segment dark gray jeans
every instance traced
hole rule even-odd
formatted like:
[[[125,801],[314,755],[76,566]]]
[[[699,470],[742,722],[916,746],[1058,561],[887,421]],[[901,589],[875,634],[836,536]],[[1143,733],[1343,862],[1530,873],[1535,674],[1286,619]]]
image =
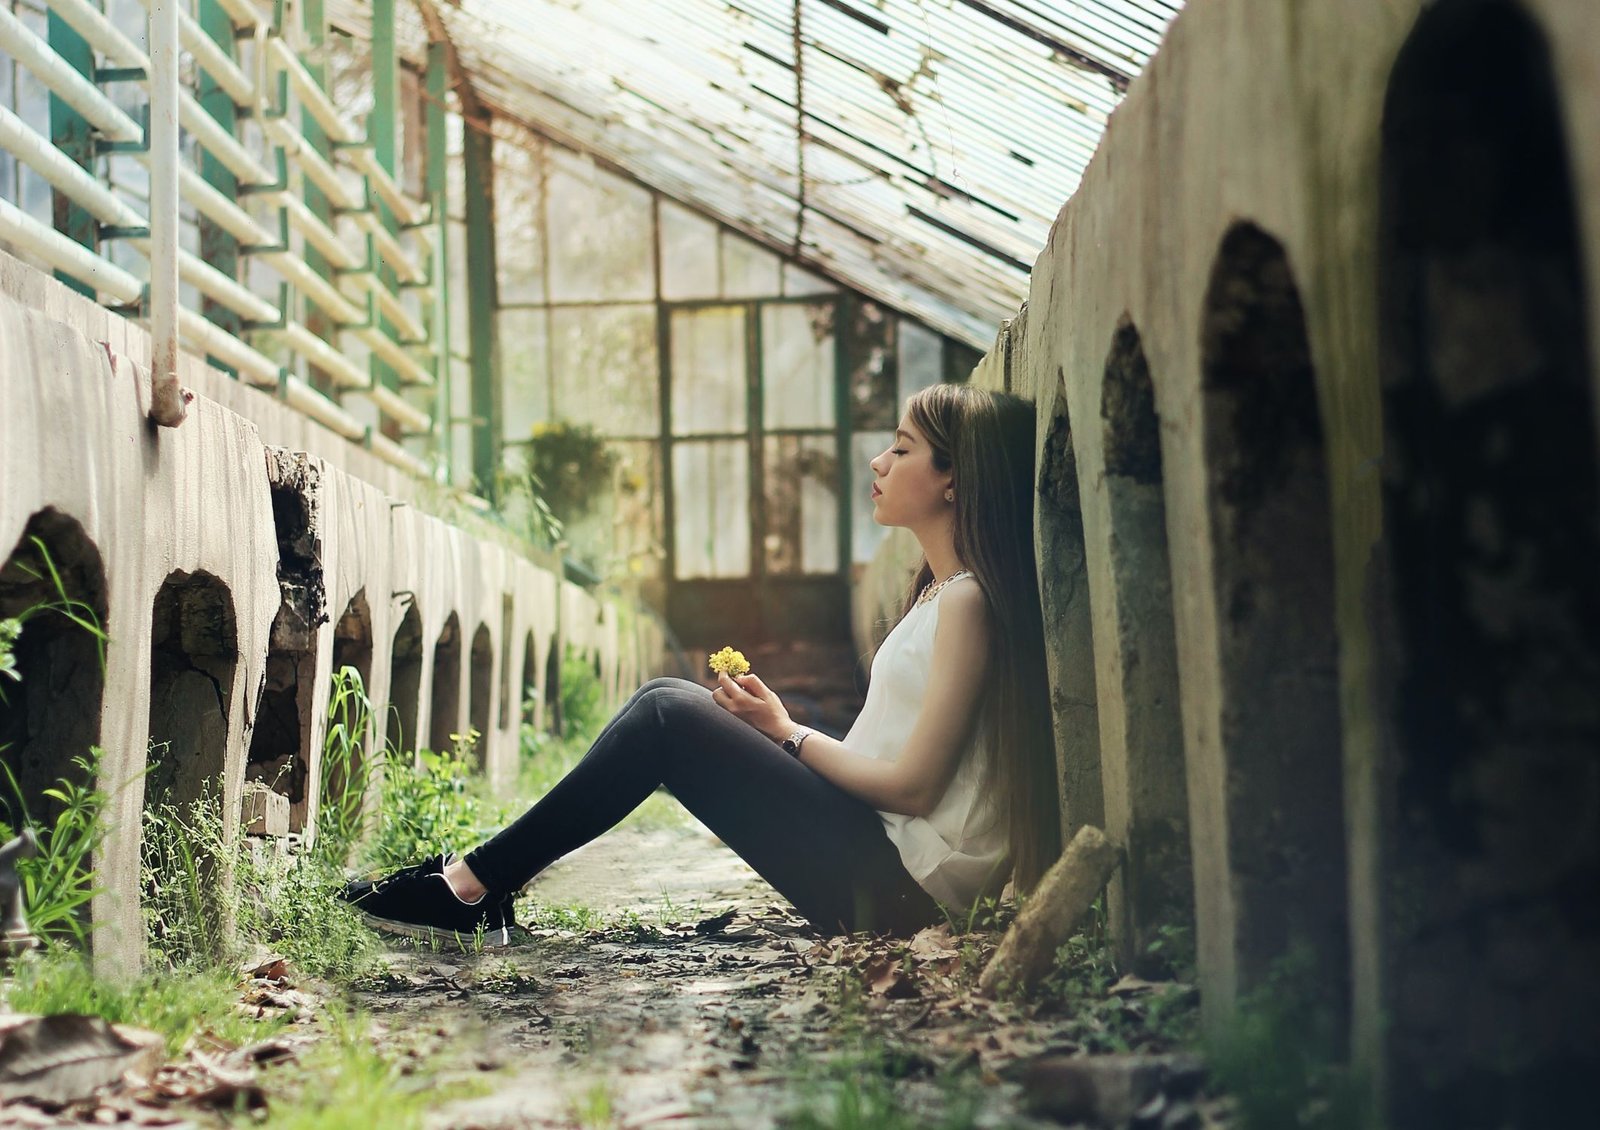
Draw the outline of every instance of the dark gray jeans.
[[[871,931],[908,934],[943,918],[936,902],[909,876],[876,811],[824,780],[759,733],[715,704],[708,689],[683,680],[663,678],[647,682],[607,725],[581,761],[548,794],[503,831],[465,856],[473,872],[493,894],[517,890],[552,862],[610,829],[659,787],[663,786],[823,932]]]

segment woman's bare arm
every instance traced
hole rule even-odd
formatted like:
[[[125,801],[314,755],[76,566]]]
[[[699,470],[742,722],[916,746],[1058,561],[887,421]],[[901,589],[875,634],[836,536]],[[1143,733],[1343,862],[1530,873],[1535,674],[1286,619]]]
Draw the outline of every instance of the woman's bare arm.
[[[976,720],[988,665],[990,624],[987,601],[977,584],[956,584],[942,593],[926,695],[898,757],[894,761],[866,758],[820,732],[806,739],[800,756],[804,764],[835,785],[878,810],[924,816],[936,806],[954,776]],[[753,674],[734,680],[722,675],[721,705],[777,742],[797,728],[776,695]]]

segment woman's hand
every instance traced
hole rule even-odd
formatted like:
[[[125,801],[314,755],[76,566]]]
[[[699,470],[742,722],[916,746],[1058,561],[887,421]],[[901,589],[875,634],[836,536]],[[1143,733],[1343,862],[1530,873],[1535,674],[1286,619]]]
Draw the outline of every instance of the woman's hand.
[[[721,672],[718,677],[719,686],[713,691],[713,700],[724,709],[774,741],[781,741],[794,731],[795,725],[777,695],[752,673],[735,678]]]

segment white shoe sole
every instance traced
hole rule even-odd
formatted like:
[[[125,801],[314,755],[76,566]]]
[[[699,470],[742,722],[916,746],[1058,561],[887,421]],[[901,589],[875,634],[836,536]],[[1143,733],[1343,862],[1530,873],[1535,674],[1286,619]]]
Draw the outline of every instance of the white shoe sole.
[[[358,911],[360,917],[367,926],[376,931],[420,941],[456,947],[465,953],[472,953],[478,949],[476,933],[464,935],[456,931],[382,918],[363,911]],[[481,948],[485,950],[505,948],[511,945],[509,926],[485,930]]]

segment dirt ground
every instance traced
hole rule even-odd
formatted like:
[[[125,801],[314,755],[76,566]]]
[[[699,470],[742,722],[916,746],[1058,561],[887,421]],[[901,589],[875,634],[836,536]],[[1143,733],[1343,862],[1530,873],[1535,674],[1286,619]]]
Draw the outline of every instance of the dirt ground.
[[[678,827],[620,828],[557,864],[532,883],[519,909],[534,926],[511,949],[468,956],[395,948],[388,975],[359,990],[356,1004],[373,1015],[376,1034],[426,1035],[443,1054],[441,1079],[475,1076],[480,1096],[446,1103],[430,1116],[436,1127],[853,1126],[1059,1126],[1024,1114],[1019,1076],[1030,1059],[1042,1053],[1087,1050],[1083,1017],[1045,1016],[982,1000],[968,991],[995,935],[953,936],[946,926],[897,945],[816,936],[756,874],[696,823]]]
[[[620,828],[554,866],[529,887],[521,910],[535,925],[512,949],[476,956],[395,950],[389,978],[357,995],[383,1029],[433,1029],[461,1069],[495,1069],[480,1079],[492,1093],[439,1108],[430,1121],[438,1127],[534,1127],[683,1125],[753,1128],[793,1123],[810,1111],[828,1124],[837,1102],[826,1063],[885,1055],[893,1095],[866,1095],[863,1100],[937,1126],[952,1102],[980,1104],[979,1125],[1039,1125],[1018,1113],[1018,1088],[992,1069],[1003,1066],[1000,1039],[982,1056],[984,1029],[1006,1028],[1002,1016],[985,1007],[963,1023],[961,1039],[931,1040],[931,1004],[906,981],[876,993],[842,965],[842,947],[821,939],[787,911],[787,904],[702,826]],[[611,926],[580,931],[540,924],[563,916],[548,908],[584,908]],[[949,1090],[956,1073],[966,1082],[960,1101]]]

